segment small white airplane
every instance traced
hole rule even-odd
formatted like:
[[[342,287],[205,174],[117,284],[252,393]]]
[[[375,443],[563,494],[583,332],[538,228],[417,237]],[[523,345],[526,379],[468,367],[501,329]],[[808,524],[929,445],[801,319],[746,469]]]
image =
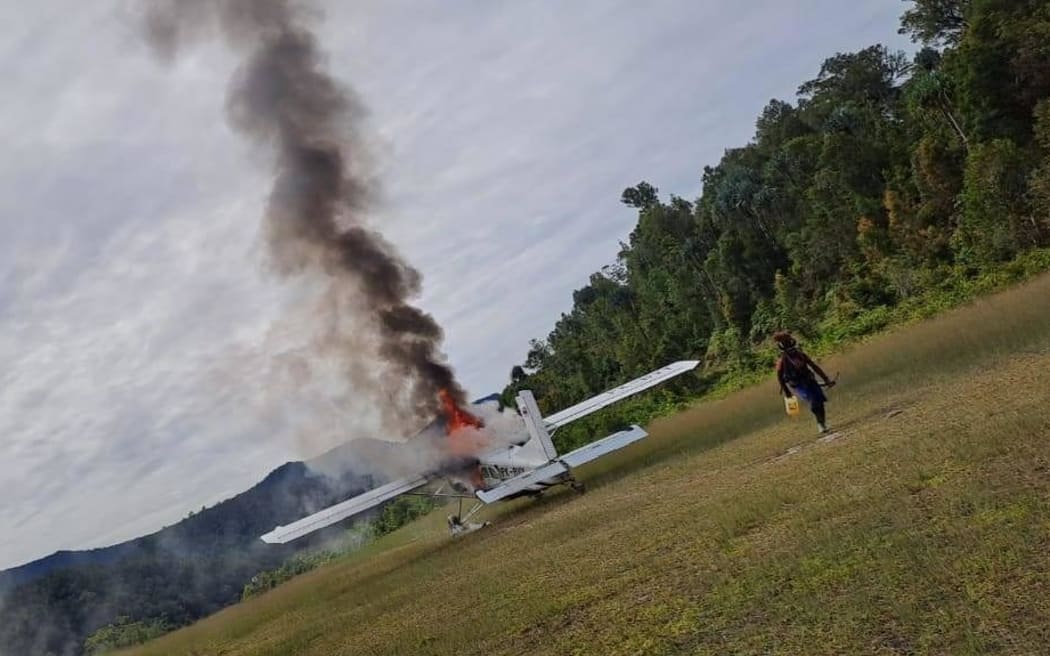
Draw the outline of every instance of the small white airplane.
[[[517,394],[516,402],[521,422],[511,435],[500,436],[500,446],[487,448],[475,442],[456,444],[458,434],[477,432],[484,425],[477,417],[455,405],[447,396],[442,397],[446,407],[445,428],[441,436],[446,457],[441,465],[385,484],[284,526],[279,526],[260,537],[264,542],[283,544],[367,511],[400,495],[419,494],[417,490],[440,480],[446,480],[454,493],[442,493],[442,488],[428,496],[474,499],[478,501],[466,516],[449,515],[449,530],[454,535],[483,527],[468,520],[486,504],[527,495],[538,495],[551,486],[566,484],[581,492],[584,487],[574,478],[573,469],[647,437],[646,431],[636,425],[559,456],[552,441],[552,434],[559,428],[617,402],[695,368],[699,360],[675,362],[547,417],[542,417],[532,393],[526,389]]]

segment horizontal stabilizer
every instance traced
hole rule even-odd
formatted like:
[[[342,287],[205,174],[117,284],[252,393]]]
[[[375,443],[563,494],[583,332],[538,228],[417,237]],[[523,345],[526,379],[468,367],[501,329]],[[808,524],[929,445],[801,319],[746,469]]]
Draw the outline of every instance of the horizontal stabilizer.
[[[664,381],[696,368],[699,363],[698,359],[688,361],[678,361],[563,410],[544,418],[545,424],[552,428],[560,427],[604,408],[623,399],[648,389]]]
[[[296,521],[286,526],[280,526],[260,537],[264,542],[284,544],[363,512],[375,507],[382,503],[395,497],[426,485],[430,480],[426,477],[417,477],[397,480],[376,488]]]
[[[635,424],[630,429],[615,433],[607,437],[584,446],[562,456],[559,460],[570,467],[577,467],[625,447],[646,437],[647,432]]]
[[[534,470],[529,471],[504,481],[499,485],[488,490],[476,492],[476,496],[485,503],[491,503],[532,490],[539,490],[558,481],[559,477],[563,477],[571,472],[572,468],[592,461],[644,438],[648,433],[636,425],[627,430],[616,433],[575,450]]]

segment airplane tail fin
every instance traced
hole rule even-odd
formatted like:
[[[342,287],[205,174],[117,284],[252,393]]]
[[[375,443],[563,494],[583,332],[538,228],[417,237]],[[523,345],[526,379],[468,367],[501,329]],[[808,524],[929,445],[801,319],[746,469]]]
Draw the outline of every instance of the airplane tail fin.
[[[532,392],[528,390],[521,390],[516,397],[516,401],[520,415],[523,419],[530,437],[529,441],[524,445],[523,449],[533,449],[547,461],[554,460],[558,454]]]

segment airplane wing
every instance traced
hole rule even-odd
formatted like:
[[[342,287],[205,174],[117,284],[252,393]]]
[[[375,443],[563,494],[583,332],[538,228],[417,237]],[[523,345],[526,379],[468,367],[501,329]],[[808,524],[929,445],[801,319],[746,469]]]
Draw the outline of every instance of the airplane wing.
[[[260,538],[265,542],[283,544],[373,508],[388,500],[426,485],[431,480],[423,475],[415,478],[406,478],[393,481],[296,521],[286,526],[279,526]]]
[[[606,407],[618,401],[650,388],[660,383],[697,367],[699,360],[688,360],[676,362],[565,409],[544,418],[544,423],[551,429],[565,425]]]

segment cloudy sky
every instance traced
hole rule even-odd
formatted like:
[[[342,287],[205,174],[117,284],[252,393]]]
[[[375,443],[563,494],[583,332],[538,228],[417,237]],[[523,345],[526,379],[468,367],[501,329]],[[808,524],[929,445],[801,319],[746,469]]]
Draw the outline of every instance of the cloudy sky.
[[[237,62],[220,45],[197,47],[171,67],[158,66],[140,43],[128,1],[0,0],[0,78],[5,82],[0,117],[0,441],[0,569],[63,549],[100,546],[154,530],[252,485],[274,466],[318,453],[348,435],[368,434],[370,414],[321,380],[304,386],[284,375],[280,359],[306,340],[305,283],[293,288],[268,274],[258,228],[269,182],[266,154],[243,143],[224,125],[224,87]],[[746,143],[758,112],[771,97],[788,98],[833,53],[881,42],[904,47],[895,25],[904,5],[896,0],[653,0],[514,1],[380,0],[346,3],[322,2],[324,21],[317,26],[335,76],[350,84],[368,107],[372,165],[383,181],[383,199],[372,220],[426,276],[422,304],[446,326],[448,356],[474,396],[500,389],[531,338],[544,336],[589,274],[610,261],[637,217],[617,200],[622,189],[645,178],[666,193],[695,198],[703,165],[716,163],[724,148]]]

